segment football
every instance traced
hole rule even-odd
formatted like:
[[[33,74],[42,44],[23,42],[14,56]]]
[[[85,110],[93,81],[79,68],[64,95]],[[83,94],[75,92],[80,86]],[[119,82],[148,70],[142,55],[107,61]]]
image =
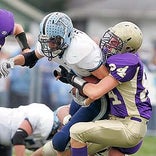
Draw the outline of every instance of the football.
[[[100,80],[94,76],[93,75],[89,75],[91,76],[83,77],[84,80],[90,83],[94,83],[95,84],[99,82]]]
[[[93,75],[89,75],[91,76],[83,77],[82,79],[90,83],[94,83],[95,84],[99,82],[100,80],[94,76]],[[71,90],[72,94],[75,95],[76,95],[76,89],[74,86]],[[80,91],[80,95],[86,97],[86,95],[85,95],[81,92]]]

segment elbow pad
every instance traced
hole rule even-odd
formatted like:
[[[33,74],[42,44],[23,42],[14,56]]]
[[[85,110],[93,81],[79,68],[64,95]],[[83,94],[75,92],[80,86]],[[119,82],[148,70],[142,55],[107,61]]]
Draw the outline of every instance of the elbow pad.
[[[21,54],[24,56],[25,60],[25,61],[24,65],[21,66],[28,66],[29,68],[33,68],[31,67],[35,66],[36,62],[37,64],[38,59],[36,55],[35,56],[35,51],[30,52]]]
[[[28,135],[28,133],[24,130],[20,128],[18,128],[12,139],[13,140],[11,140],[13,145],[25,145],[25,139]]]

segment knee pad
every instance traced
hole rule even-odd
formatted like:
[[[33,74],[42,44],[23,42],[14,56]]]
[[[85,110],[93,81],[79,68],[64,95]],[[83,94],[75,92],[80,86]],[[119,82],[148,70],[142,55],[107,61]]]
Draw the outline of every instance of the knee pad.
[[[61,131],[57,133],[56,133],[53,138],[52,141],[52,142],[54,149],[60,152],[66,151],[65,150],[67,145],[70,139],[70,137]]]

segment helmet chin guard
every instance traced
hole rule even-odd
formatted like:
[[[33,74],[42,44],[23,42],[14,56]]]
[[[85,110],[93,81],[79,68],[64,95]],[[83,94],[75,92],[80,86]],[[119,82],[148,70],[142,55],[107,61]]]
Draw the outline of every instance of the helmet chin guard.
[[[53,60],[51,59],[59,55],[61,57],[64,51],[68,46],[68,45],[59,44],[55,41],[56,39],[54,38],[52,39],[54,43],[55,42],[57,45],[57,47],[53,49],[49,47],[49,42],[51,42],[51,39],[45,35],[39,35],[38,37],[38,41],[39,41],[41,45],[41,49],[44,55],[44,56],[48,57],[49,62],[51,60]]]

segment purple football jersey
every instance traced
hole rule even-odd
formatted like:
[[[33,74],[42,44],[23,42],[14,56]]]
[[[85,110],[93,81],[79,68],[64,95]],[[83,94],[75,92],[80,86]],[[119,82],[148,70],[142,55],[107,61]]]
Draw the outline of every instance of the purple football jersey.
[[[143,68],[143,65],[138,55],[139,54],[126,53],[122,53],[124,54],[120,54],[114,55],[112,56],[107,59],[106,66],[108,66],[110,73],[115,79],[119,81],[120,84],[118,86],[108,93],[110,99],[111,109],[111,114],[123,118],[127,116],[140,116],[150,120],[152,108],[149,97],[148,98],[147,82],[147,78]]]
[[[5,41],[5,37],[7,37],[7,36],[12,34],[14,29],[14,17],[12,13],[4,9],[0,9],[0,48],[4,45]]]

